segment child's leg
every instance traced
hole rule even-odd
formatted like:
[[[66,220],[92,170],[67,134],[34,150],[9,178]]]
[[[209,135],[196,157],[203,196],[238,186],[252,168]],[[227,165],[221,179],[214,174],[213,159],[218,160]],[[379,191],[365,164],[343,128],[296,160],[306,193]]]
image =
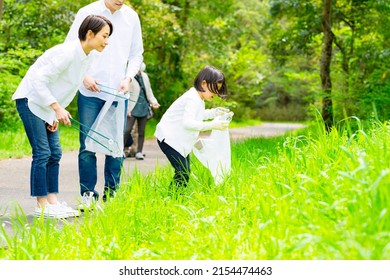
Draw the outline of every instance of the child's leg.
[[[189,156],[185,157],[184,157],[174,149],[163,141],[162,142],[158,141],[158,143],[160,147],[163,152],[167,157],[169,161],[174,168],[175,170],[175,174],[173,179],[176,186],[179,187],[186,187],[188,183],[189,179],[190,169],[190,160]]]

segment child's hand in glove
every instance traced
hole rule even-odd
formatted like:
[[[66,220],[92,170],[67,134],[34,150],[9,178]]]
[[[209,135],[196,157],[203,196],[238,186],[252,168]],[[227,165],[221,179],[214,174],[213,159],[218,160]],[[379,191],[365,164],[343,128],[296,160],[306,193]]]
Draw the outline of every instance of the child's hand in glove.
[[[231,121],[234,114],[235,113],[226,108],[221,107],[217,107],[215,110],[216,118],[220,119],[221,120]]]
[[[221,120],[217,118],[210,122],[210,126],[212,130],[226,130],[228,128],[230,121],[225,120]]]

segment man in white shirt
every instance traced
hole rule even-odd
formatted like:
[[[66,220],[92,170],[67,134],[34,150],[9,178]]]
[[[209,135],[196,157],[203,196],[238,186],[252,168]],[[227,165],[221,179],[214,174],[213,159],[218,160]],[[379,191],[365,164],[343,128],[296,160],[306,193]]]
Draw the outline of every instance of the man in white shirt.
[[[143,60],[143,47],[141,26],[139,18],[136,12],[132,9],[124,4],[124,0],[99,0],[84,7],[79,10],[71,27],[66,40],[71,40],[77,37],[77,31],[82,20],[87,16],[91,14],[103,15],[111,21],[116,30],[110,38],[110,44],[105,50],[93,63],[89,71],[83,81],[83,85],[79,88],[78,101],[78,109],[82,132],[80,134],[80,147],[78,159],[79,164],[80,192],[82,196],[82,203],[79,208],[89,207],[93,201],[98,199],[99,195],[95,189],[97,181],[97,172],[96,157],[95,153],[86,150],[85,142],[88,131],[88,127],[92,126],[105,103],[111,96],[99,90],[99,84],[104,85],[105,87],[127,92],[129,83],[137,73]],[[113,196],[119,185],[120,179],[120,174],[124,157],[113,157],[106,154],[104,172],[105,180],[103,201],[109,196]],[[125,122],[126,112],[124,112],[123,117],[125,119],[119,121]],[[114,139],[119,143],[122,139]]]

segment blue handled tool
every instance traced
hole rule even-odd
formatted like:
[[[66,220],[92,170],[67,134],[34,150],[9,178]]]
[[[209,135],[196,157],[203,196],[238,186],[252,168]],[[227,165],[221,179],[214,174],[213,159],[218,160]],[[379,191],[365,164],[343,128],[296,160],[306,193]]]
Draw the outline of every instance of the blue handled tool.
[[[77,130],[81,133],[87,137],[88,137],[100,145],[105,148],[112,153],[114,151],[96,139],[92,137],[87,133],[83,131],[79,128],[73,125],[71,125],[71,127]],[[109,143],[114,143],[114,141],[106,136],[98,132],[87,126],[72,118],[70,118],[71,121],[76,123],[92,131],[103,138],[109,141]]]

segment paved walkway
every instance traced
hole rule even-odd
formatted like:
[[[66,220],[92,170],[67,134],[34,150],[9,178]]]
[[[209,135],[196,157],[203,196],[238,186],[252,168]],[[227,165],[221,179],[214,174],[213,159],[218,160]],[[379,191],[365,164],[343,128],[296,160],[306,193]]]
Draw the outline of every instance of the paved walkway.
[[[18,159],[0,160],[0,216],[12,216],[20,205],[26,215],[31,215],[34,209],[36,202],[35,198],[30,197],[30,192],[29,183],[31,158],[29,157]],[[60,165],[60,173],[59,184],[60,186],[59,201],[65,201],[71,206],[75,208],[80,197],[79,192],[78,178],[77,159],[78,151],[64,153]],[[125,175],[131,174],[135,168],[144,173],[153,171],[157,165],[164,166],[167,162],[165,156],[160,150],[155,139],[145,141],[143,152],[147,155],[144,160],[137,160],[133,158],[127,158],[124,163],[124,171]],[[284,134],[289,131],[305,127],[301,124],[281,123],[264,123],[258,126],[229,129],[232,141],[250,137],[271,137]],[[97,191],[102,194],[103,186],[103,173],[104,155],[98,155],[98,178]]]

